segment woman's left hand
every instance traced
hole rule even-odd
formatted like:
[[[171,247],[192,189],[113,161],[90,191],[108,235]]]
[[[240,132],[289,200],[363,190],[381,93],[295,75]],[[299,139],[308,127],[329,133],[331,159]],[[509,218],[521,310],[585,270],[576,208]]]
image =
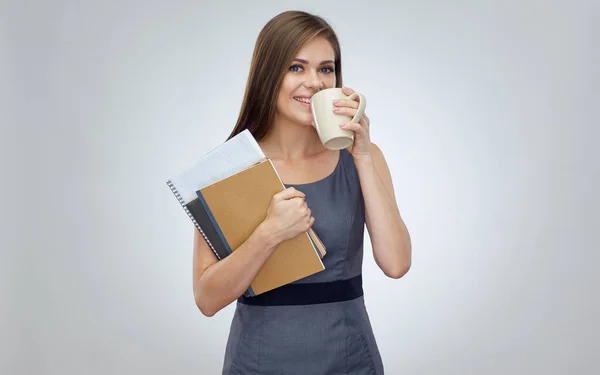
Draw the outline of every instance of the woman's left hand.
[[[371,149],[370,134],[369,130],[370,126],[370,122],[365,112],[358,123],[349,122],[345,124],[340,124],[342,129],[354,131],[354,143],[349,148],[349,150],[355,159],[372,158]],[[334,100],[333,109],[335,113],[349,116],[353,118],[359,106],[359,96],[354,99],[344,99]],[[341,90],[348,96],[354,93],[354,90],[345,87]]]

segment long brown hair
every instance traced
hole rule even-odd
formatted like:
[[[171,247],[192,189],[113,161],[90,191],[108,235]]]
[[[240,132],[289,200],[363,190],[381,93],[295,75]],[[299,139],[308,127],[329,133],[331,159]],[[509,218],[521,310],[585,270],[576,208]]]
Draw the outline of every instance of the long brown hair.
[[[334,65],[336,80],[336,87],[342,87],[341,55],[339,41],[332,27],[321,17],[301,11],[286,11],[272,18],[263,28],[259,34],[255,45],[243,100],[237,122],[228,139],[232,137],[246,129],[258,140],[267,134],[273,121],[276,109],[276,103],[283,77],[290,63],[304,43],[317,36],[322,37],[329,41],[334,51]]]

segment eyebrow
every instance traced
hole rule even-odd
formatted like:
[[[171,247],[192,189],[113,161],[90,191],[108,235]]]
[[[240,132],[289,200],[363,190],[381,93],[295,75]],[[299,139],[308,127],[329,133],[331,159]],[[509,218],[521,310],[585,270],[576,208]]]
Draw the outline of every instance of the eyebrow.
[[[308,64],[309,63],[308,61],[303,59],[296,58],[292,60],[295,61],[300,62],[304,64]],[[335,62],[332,60],[325,60],[320,63],[321,65],[326,64],[332,64]]]

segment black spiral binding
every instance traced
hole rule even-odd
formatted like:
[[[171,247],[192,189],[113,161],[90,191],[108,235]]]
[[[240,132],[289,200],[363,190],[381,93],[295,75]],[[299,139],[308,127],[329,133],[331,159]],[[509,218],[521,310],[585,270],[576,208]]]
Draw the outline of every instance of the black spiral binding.
[[[202,229],[188,209],[185,203],[181,197],[177,190],[170,180],[167,183],[167,184],[173,193],[176,198],[179,202],[193,223],[200,232],[217,258],[217,259],[221,259],[210,240],[209,240]]]

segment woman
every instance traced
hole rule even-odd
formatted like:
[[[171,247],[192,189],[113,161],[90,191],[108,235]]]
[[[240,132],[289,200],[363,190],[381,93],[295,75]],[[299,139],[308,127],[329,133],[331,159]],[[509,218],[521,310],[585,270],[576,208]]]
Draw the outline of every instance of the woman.
[[[302,12],[290,11],[278,15],[266,24],[257,39],[244,99],[238,120],[231,137],[247,128],[254,135],[266,156],[272,160],[287,188],[274,196],[264,220],[247,240],[228,257],[218,262],[199,232],[195,230],[194,247],[194,291],[196,303],[204,315],[211,316],[232,302],[237,301],[225,355],[223,374],[383,374],[383,366],[364,303],[361,277],[364,226],[365,222],[372,242],[374,259],[386,276],[399,279],[408,271],[411,263],[411,245],[409,235],[397,208],[391,176],[382,152],[369,138],[369,119],[365,114],[359,122],[343,124],[343,128],[352,130],[355,134],[354,144],[346,150],[332,151],[324,148],[313,126],[308,102],[313,94],[325,88],[342,87],[340,47],[334,31],[322,18]],[[278,243],[303,233],[312,226],[328,250],[323,260],[326,270],[259,296],[247,298],[242,295]],[[342,100],[335,104],[335,111],[353,117],[359,104],[354,100]],[[354,92],[346,87],[345,94]],[[286,293],[285,301],[278,297]]]

